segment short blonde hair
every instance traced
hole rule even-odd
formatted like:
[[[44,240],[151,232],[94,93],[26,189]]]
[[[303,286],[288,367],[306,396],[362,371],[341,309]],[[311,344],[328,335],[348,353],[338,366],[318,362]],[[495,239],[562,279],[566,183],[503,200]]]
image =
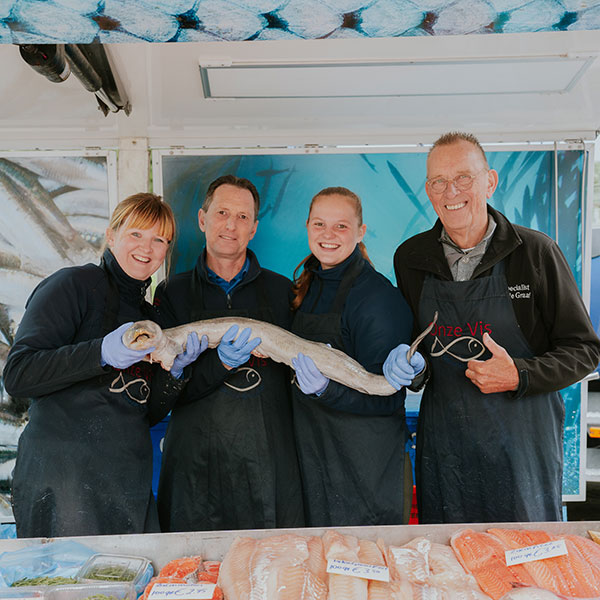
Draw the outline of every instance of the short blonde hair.
[[[158,233],[170,242],[174,239],[176,229],[175,220],[172,210],[168,204],[162,201],[160,196],[145,192],[141,192],[130,196],[120,202],[114,210],[110,219],[109,228],[116,232],[126,223],[131,228],[149,229],[158,223],[160,228]]]

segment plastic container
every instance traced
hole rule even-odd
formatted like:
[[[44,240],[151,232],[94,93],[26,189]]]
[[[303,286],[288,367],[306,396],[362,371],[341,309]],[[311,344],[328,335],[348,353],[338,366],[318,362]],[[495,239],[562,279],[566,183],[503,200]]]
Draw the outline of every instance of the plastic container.
[[[94,584],[81,584],[61,586],[46,589],[44,596],[44,600],[135,600],[137,595],[133,583],[105,583],[99,582]]]
[[[87,560],[97,552],[80,543],[70,540],[61,540],[47,543],[38,543],[10,552],[4,552],[0,554],[0,587],[9,587],[24,579],[33,579],[41,577],[58,578],[71,578],[65,584],[77,583],[76,577]],[[31,585],[17,587],[41,587]]]
[[[31,586],[30,587],[4,588],[0,588],[0,600],[43,600],[45,595],[46,586],[35,587]]]
[[[154,574],[154,570],[150,561],[143,557],[107,554],[95,554],[83,565],[77,576],[78,583],[98,583],[102,582],[119,583],[132,583],[137,593],[141,593]]]

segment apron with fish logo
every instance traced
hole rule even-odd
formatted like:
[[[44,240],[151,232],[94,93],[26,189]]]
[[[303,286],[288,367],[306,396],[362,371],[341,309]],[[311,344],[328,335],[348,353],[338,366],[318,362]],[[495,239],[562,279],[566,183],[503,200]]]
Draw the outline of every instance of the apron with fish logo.
[[[14,478],[13,505],[21,537],[38,536],[40,531],[50,536],[138,533],[159,530],[157,513],[151,489],[152,471],[152,451],[146,404],[149,393],[150,363],[139,363],[122,371],[112,368],[105,374],[76,383],[58,392],[35,400],[30,409],[30,421],[19,441],[19,454]],[[100,265],[106,275],[106,304],[91,337],[102,337],[128,318],[149,318],[141,308],[122,303],[111,270],[104,262]],[[85,342],[90,339],[90,329],[83,327],[72,343]]]
[[[408,521],[405,484],[406,476],[412,481],[409,461],[405,462],[406,425],[403,412],[389,416],[371,416],[351,414],[331,409],[301,391],[294,379],[293,389],[294,424],[303,485],[306,525],[310,527],[332,526],[399,524]],[[348,293],[363,267],[364,262],[362,258],[348,266],[337,291],[335,299],[328,313],[318,314],[296,311],[291,332],[307,339],[330,344],[335,348],[345,351],[341,328],[342,312]]]
[[[174,531],[297,527],[303,525],[300,485],[297,460],[293,441],[289,395],[288,369],[268,359],[252,355],[247,363],[230,371],[222,385],[213,391],[188,404],[179,404],[173,409],[165,438],[159,490],[159,511],[163,529]],[[273,323],[274,317],[267,291],[260,275],[254,283],[257,294],[257,308],[241,309],[209,309],[205,307],[203,286],[208,284],[194,272],[191,289],[195,309],[190,316],[191,321],[221,317],[248,317]]]
[[[534,355],[516,320],[504,271],[504,262],[495,265],[490,276],[466,281],[442,281],[429,274],[425,280],[419,304],[419,327],[424,330],[437,310],[439,314],[436,326],[421,344],[421,351],[429,355],[431,375],[422,397],[417,434],[416,469],[419,519],[421,523],[467,522],[550,521],[561,519],[561,502],[564,404],[558,391],[513,399],[511,392],[484,394],[464,375],[470,359],[487,360],[492,356],[482,343],[483,333],[487,333],[514,358],[528,358]]]

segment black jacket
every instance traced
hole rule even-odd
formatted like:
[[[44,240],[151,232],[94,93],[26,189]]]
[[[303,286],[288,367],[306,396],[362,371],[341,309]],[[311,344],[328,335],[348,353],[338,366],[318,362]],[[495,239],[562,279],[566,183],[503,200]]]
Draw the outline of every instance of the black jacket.
[[[382,374],[383,363],[392,349],[401,343],[409,343],[413,322],[412,313],[401,292],[396,288],[368,262],[364,260],[364,267],[349,291],[343,310],[341,323],[344,346],[343,350],[371,373]],[[392,415],[404,407],[405,388],[392,396],[370,396],[331,380],[325,391],[319,398],[320,403],[336,410],[365,415]],[[361,251],[356,250],[342,263],[330,269],[322,270],[313,260],[306,265],[313,273],[313,279],[307,294],[298,310],[315,314],[327,313],[330,309],[345,271]]]
[[[96,264],[63,268],[45,279],[35,288],[27,302],[25,314],[20,324],[3,373],[4,384],[8,393],[16,397],[32,397],[35,403],[71,386],[114,371],[110,366],[101,366],[101,346],[104,335],[110,331],[103,331],[103,323],[109,289],[106,273]],[[128,321],[147,319],[157,320],[156,310],[144,300],[150,281],[138,282],[124,274],[110,251],[106,251],[104,257],[116,278],[120,302],[113,329]],[[150,425],[158,423],[170,410],[183,384],[155,365],[153,369],[154,379],[158,385],[154,386],[145,410],[145,417]]]
[[[206,251],[199,258],[194,270],[188,271],[174,275],[159,284],[155,294],[154,304],[158,311],[157,321],[163,329],[198,320],[197,312],[203,307],[198,307],[190,292],[194,272],[205,282],[204,291],[204,308],[224,316],[231,310],[260,308],[262,299],[259,294],[258,284],[264,285],[269,297],[269,307],[274,313],[274,324],[288,330],[291,322],[290,301],[291,282],[284,276],[260,267],[258,260],[252,251],[246,250],[250,260],[250,267],[242,282],[228,295],[217,285],[209,282],[206,269]],[[209,349],[200,355],[195,364],[191,377],[177,402],[178,405],[186,404],[211,393],[221,385],[230,372],[223,365],[218,356],[216,349]],[[186,370],[186,376],[191,372]]]
[[[289,368],[271,360],[252,356],[246,364],[231,370],[225,369],[215,348],[206,350],[189,368],[191,378],[173,410],[165,438],[158,497],[160,521],[164,531],[176,531],[292,527],[302,526],[304,522],[298,465],[292,425]],[[261,268],[254,254],[249,250],[250,266],[240,283],[228,294],[219,286],[208,279],[204,252],[193,271],[175,275],[157,289],[155,299],[163,328],[207,318],[245,316],[271,322],[283,328],[290,328],[289,294],[291,282],[283,276]]]
[[[152,452],[149,425],[158,421],[169,411],[183,384],[158,366],[140,362],[124,370],[101,366],[101,346],[104,335],[123,323],[152,317],[154,309],[143,300],[149,282],[133,280],[123,272],[108,249],[104,256],[105,269],[91,264],[63,269],[44,280],[31,295],[3,373],[7,391],[16,396],[34,398],[29,413],[29,422],[20,438],[13,483],[13,503],[18,535],[24,537],[137,533],[158,530],[158,520],[152,492]]]
[[[473,274],[473,278],[489,276],[494,265],[501,260],[505,260],[505,272],[517,321],[535,355],[532,359],[515,359],[520,379],[517,397],[559,390],[576,382],[595,369],[600,359],[600,341],[597,337],[571,271],[558,245],[543,233],[511,223],[500,213],[488,205],[488,211],[496,221],[497,226],[486,252]],[[394,267],[398,285],[416,315],[424,280],[429,273],[440,279],[451,281],[452,276],[439,239],[443,224],[438,220],[432,229],[412,237],[399,246],[394,257]]]

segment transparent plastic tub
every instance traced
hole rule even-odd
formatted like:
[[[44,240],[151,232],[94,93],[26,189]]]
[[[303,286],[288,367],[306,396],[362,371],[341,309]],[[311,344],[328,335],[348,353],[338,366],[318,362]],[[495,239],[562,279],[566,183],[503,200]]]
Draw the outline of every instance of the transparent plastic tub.
[[[0,600],[43,600],[45,596],[45,591],[48,586],[26,586],[13,588],[9,587],[7,588],[4,587],[0,588]]]
[[[141,593],[154,574],[154,570],[150,561],[143,557],[109,554],[95,554],[84,564],[77,575],[78,583],[98,583],[102,582],[119,583],[132,583],[137,593]]]
[[[46,589],[44,596],[44,600],[135,600],[137,595],[133,583],[105,583],[99,582],[92,584],[83,584],[60,586]]]

